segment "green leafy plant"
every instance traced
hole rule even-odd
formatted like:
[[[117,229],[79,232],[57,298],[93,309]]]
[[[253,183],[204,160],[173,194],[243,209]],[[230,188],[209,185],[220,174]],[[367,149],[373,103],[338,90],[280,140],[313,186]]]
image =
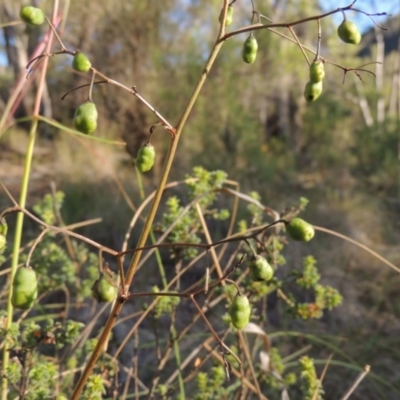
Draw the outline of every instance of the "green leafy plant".
[[[315,369],[313,361],[310,357],[304,355],[299,361],[301,372],[302,383],[303,391],[303,395],[305,400],[311,400],[313,399],[322,400],[324,392],[320,382],[317,378]]]
[[[251,1],[251,24],[226,33],[225,28],[233,23],[233,1],[222,0],[218,31],[208,57],[201,69],[197,82],[176,124],[172,124],[138,91],[149,87],[126,86],[93,66],[85,54],[65,46],[57,21],[59,3],[55,1],[45,45],[28,63],[29,74],[40,75],[33,108],[19,202],[1,184],[12,204],[0,216],[0,262],[5,262],[7,226],[2,218],[17,213],[10,269],[4,291],[7,311],[0,313],[1,348],[3,352],[1,397],[38,398],[100,399],[106,397],[128,398],[132,387],[136,397],[186,398],[205,399],[245,396],[262,398],[264,390],[276,389],[282,397],[290,390],[302,392],[304,398],[322,398],[323,391],[315,370],[313,360],[297,349],[289,356],[299,368],[293,373],[278,350],[270,345],[270,332],[263,329],[270,307],[269,296],[276,298],[295,316],[304,320],[317,319],[342,303],[342,297],[335,288],[320,283],[321,275],[312,256],[306,257],[301,272],[286,264],[287,235],[295,241],[309,242],[318,228],[296,216],[307,206],[305,198],[290,209],[279,210],[263,203],[270,198],[264,193],[244,190],[223,171],[209,171],[203,166],[196,167],[182,181],[168,182],[181,138],[195,103],[204,104],[199,96],[222,47],[234,37],[245,32],[248,36],[242,50],[242,59],[251,65],[259,56],[266,63],[266,54],[258,54],[258,42],[253,35],[254,30],[260,31],[259,41],[263,44],[262,31],[277,34],[283,39],[295,43],[309,65],[309,80],[304,91],[305,100],[312,103],[321,95],[326,62],[360,77],[367,69],[343,67],[321,56],[321,20],[333,14],[352,10],[354,4],[322,14],[282,23],[265,23],[267,19]],[[160,175],[155,170],[156,190],[146,195],[140,172],[148,172],[155,163],[155,148],[149,141],[139,149],[136,159],[136,176],[142,204],[129,194],[117,177],[111,174],[133,215],[124,235],[116,234],[117,240],[107,245],[76,230],[97,221],[65,223],[62,215],[63,193],[54,190],[34,205],[26,202],[39,121],[69,133],[95,155],[95,149],[86,143],[122,145],[132,150],[131,143],[83,135],[41,114],[49,57],[72,56],[72,68],[79,72],[91,72],[90,81],[70,90],[63,97],[88,87],[87,100],[75,110],[74,125],[79,132],[89,135],[97,129],[98,112],[92,97],[93,88],[113,86],[135,97],[142,107],[135,116],[135,143],[141,143],[147,129],[147,111],[155,118],[149,132],[160,126],[170,139]],[[312,21],[318,23],[318,41],[316,49],[308,48],[294,28]],[[164,4],[151,15],[152,7],[139,7],[155,39],[163,36],[156,30],[156,21],[164,21]],[[36,26],[47,19],[41,10],[29,6],[21,8],[21,19]],[[361,40],[346,21],[346,27],[337,29],[339,36],[350,44]],[[240,138],[227,130],[219,145],[240,149]],[[229,106],[208,115],[208,132],[215,132],[214,127]],[[174,73],[180,70],[180,60],[163,56],[166,49],[160,49],[161,56],[154,57],[148,65],[157,64],[157,58],[167,58]],[[146,347],[154,353],[156,363],[143,363],[139,356]],[[127,343],[133,343],[131,369],[121,355],[127,348]],[[139,77],[146,63],[138,56],[138,64],[131,67]],[[142,50],[135,40],[130,41],[134,54],[139,55]],[[260,144],[250,163],[269,147]],[[13,320],[13,307],[33,312],[16,312],[19,319]],[[116,40],[111,49],[118,54],[122,42]],[[293,39],[274,29],[287,28]],[[120,331],[119,324],[129,320],[129,328]],[[97,305],[91,297],[100,302],[113,302],[113,306]],[[126,305],[131,314],[118,319]],[[212,95],[220,96],[220,85],[215,85]],[[196,331],[200,319],[207,331]],[[40,231],[23,222],[28,217]],[[219,154],[218,146],[213,146],[209,154]],[[107,94],[104,103],[113,108]],[[316,56],[311,64],[306,53]],[[74,78],[85,79],[89,76],[75,74]],[[176,111],[171,101],[169,116]],[[52,48],[54,37],[60,48]],[[139,302],[143,297],[150,298],[151,302]],[[112,230],[98,229],[111,235]],[[19,267],[21,258],[26,266]],[[122,373],[126,381],[121,386]],[[113,115],[120,111],[116,105]],[[196,386],[195,394],[188,393]]]

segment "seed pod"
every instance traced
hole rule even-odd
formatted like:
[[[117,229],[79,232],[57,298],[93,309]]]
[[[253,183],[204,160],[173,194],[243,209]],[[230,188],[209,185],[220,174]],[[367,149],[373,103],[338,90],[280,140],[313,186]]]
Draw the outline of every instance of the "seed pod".
[[[244,43],[243,47],[242,54],[243,61],[249,64],[251,64],[255,62],[257,54],[258,48],[258,44],[256,38],[251,34],[246,40]]]
[[[323,86],[322,81],[318,82],[314,82],[310,81],[306,84],[304,91],[304,96],[307,102],[312,102],[318,99],[322,92]]]
[[[136,162],[136,166],[140,172],[147,172],[153,167],[155,159],[155,151],[154,147],[151,143],[147,143],[146,145],[141,147],[138,152]]]
[[[299,241],[309,241],[315,236],[315,231],[312,225],[300,218],[292,218],[292,220],[285,224],[287,234],[294,240]]]
[[[228,26],[232,24],[233,20],[233,10],[234,10],[232,6],[228,6],[226,18],[225,22],[225,26]],[[223,9],[222,9],[219,16],[219,22],[222,23],[223,17]]]
[[[6,237],[8,229],[8,226],[5,219],[1,217],[0,222],[0,250],[5,247],[6,243]]]
[[[248,298],[244,295],[238,293],[234,298],[230,307],[229,312],[233,326],[238,329],[242,329],[249,323],[250,319],[251,311],[251,307]]]
[[[86,55],[80,52],[79,52],[75,54],[75,55],[72,62],[72,66],[76,71],[83,72],[88,72],[91,67],[91,63]]]
[[[2,234],[0,234],[0,250],[4,248],[6,244],[6,236]]]
[[[7,235],[8,227],[7,223],[5,219],[6,218],[1,218],[0,221],[0,234],[4,235],[5,236]]]
[[[339,26],[337,31],[340,38],[340,39],[346,43],[353,44],[359,44],[361,40],[361,34],[356,24],[352,22],[347,20],[343,20],[343,21]]]
[[[316,83],[320,82],[324,79],[325,75],[324,66],[323,62],[320,60],[314,60],[310,66],[309,73],[309,77],[311,82]]]
[[[31,308],[33,304],[37,297],[37,279],[35,271],[30,267],[22,266],[17,269],[14,277],[12,285],[12,296],[11,300],[12,304],[15,308],[23,309],[27,309]]]
[[[269,281],[273,277],[274,271],[272,267],[264,257],[258,255],[252,259],[249,265],[249,270],[250,276],[253,281]]]
[[[99,302],[110,302],[114,301],[118,293],[118,288],[111,283],[102,275],[100,278],[95,281],[92,287],[92,293],[94,298]]]
[[[29,24],[32,25],[41,25],[45,20],[45,15],[43,11],[39,8],[31,6],[23,6],[20,10],[20,17],[24,22]]]
[[[94,132],[97,127],[97,122],[98,114],[95,103],[88,101],[79,106],[75,111],[74,122],[75,128],[79,131],[86,134],[90,134]]]

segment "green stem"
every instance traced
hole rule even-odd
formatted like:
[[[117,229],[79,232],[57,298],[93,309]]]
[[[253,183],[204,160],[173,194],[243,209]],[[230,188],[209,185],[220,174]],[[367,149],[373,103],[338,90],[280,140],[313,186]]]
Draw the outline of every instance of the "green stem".
[[[185,400],[185,394],[183,378],[181,372],[181,362],[180,351],[178,342],[174,339],[174,353],[178,368],[178,378],[180,393],[180,398]],[[155,255],[164,290],[168,285],[164,267],[162,261],[159,249],[157,248],[155,251]],[[143,182],[141,174],[137,168],[135,168],[138,186],[141,199],[144,200],[145,198],[145,194]],[[156,243],[156,239],[152,228],[150,234],[150,238],[153,245],[157,244]],[[172,331],[171,333],[174,338],[178,337],[177,336],[177,332],[174,325],[170,327]]]
[[[184,383],[181,370],[181,358],[179,346],[178,342],[175,339],[177,336],[177,332],[174,325],[171,327],[172,331],[172,336],[174,337],[174,354],[176,359],[178,370],[178,379],[180,392],[180,396],[179,399],[181,400],[186,400],[185,393]]]
[[[148,237],[163,194],[176,152],[181,134],[192,109],[202,88],[210,70],[223,44],[223,42],[217,42],[213,48],[202,74],[191,96],[184,112],[177,126],[175,137],[172,138],[160,181],[157,188],[144,228],[137,244],[139,248],[144,246]],[[130,285],[136,272],[137,266],[143,251],[137,251],[133,256],[126,278],[126,284]]]
[[[200,92],[207,78],[211,68],[224,42],[221,38],[224,36],[224,26],[221,25],[217,40],[212,50],[197,84],[195,87],[186,107],[177,125],[174,138],[172,137],[165,163],[163,169],[161,178],[159,183],[147,218],[137,245],[139,248],[144,246],[150,233],[152,225],[162,197],[172,165],[182,131]],[[123,302],[117,301],[104,327],[97,344],[90,357],[72,395],[71,400],[78,400],[86,382],[89,377],[111,331],[123,306]],[[131,263],[126,276],[126,288],[130,287],[143,251],[137,251],[132,258]],[[228,7],[228,0],[224,0],[224,7]]]
[[[24,172],[21,185],[21,191],[19,201],[21,207],[25,208],[32,160],[38,122],[37,120],[33,120],[29,135],[28,147],[25,158],[25,163]],[[15,233],[13,247],[13,252],[10,276],[10,282],[12,282],[19,262],[19,251],[21,243],[24,217],[24,213],[18,213],[16,223]],[[7,312],[6,331],[10,330],[13,320],[13,307],[11,301],[13,290],[12,284],[8,294],[7,307]],[[3,371],[6,371],[9,363],[9,348],[6,340],[4,346],[2,363]],[[7,400],[7,395],[8,381],[3,376],[1,390],[1,400]]]
[[[166,288],[168,284],[167,280],[160,253],[158,247],[155,251],[155,255],[158,267],[159,267],[159,271],[164,289]],[[145,192],[141,173],[140,172],[136,167],[135,169],[138,186],[140,196],[143,202],[144,199],[145,201]],[[153,245],[155,245],[156,241],[153,230],[152,228],[150,231],[150,238]]]

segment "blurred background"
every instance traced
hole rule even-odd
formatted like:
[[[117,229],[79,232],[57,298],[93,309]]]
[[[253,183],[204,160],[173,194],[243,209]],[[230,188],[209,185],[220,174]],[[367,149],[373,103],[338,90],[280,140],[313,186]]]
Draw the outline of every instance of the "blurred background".
[[[248,34],[237,35],[225,43],[185,128],[170,179],[182,179],[196,166],[227,171],[230,179],[238,181],[243,192],[258,191],[263,203],[280,211],[298,202],[299,197],[307,197],[310,203],[304,215],[311,223],[344,233],[370,247],[400,266],[400,6],[398,1],[380,1],[358,0],[354,7],[367,12],[389,12],[391,17],[374,17],[379,29],[366,15],[352,12],[347,14],[362,30],[363,38],[359,46],[345,44],[337,38],[336,29],[342,18],[340,14],[323,19],[321,56],[347,69],[373,63],[365,67],[377,76],[360,71],[360,78],[327,62],[323,93],[316,103],[307,104],[302,95],[308,77],[308,66],[299,48],[288,40],[266,30],[254,32],[260,47],[254,65],[243,64],[241,57],[242,45]],[[67,19],[60,24],[61,37],[69,50],[79,49],[87,54],[95,68],[129,87],[133,86],[164,116],[175,126],[201,72],[217,33],[221,0],[157,0],[103,1],[65,2]],[[62,213],[67,223],[100,216],[104,219],[101,227],[88,227],[83,233],[106,245],[119,249],[132,214],[120,188],[128,193],[134,206],[140,205],[133,161],[138,149],[147,139],[150,126],[156,122],[154,115],[132,96],[110,85],[97,85],[93,94],[99,112],[99,126],[96,134],[107,139],[126,141],[127,147],[93,143],[42,123],[36,149],[28,201],[31,205],[49,191],[51,181],[66,194]],[[328,332],[344,338],[341,344],[360,365],[371,364],[372,369],[399,389],[400,276],[362,251],[339,240],[320,233],[308,247],[297,245],[287,247],[288,270],[299,263],[304,255],[312,254],[317,258],[324,282],[336,287],[344,294],[344,304],[322,321],[315,322],[314,332]],[[0,131],[0,179],[17,198],[19,194],[29,122],[16,122],[31,114],[36,82],[33,75],[26,83],[27,90]],[[2,113],[18,79],[26,75],[25,66],[45,31],[45,27],[29,28],[22,24],[2,27],[0,34],[0,109]],[[41,114],[71,127],[75,108],[87,98],[86,90],[75,91],[62,100],[62,96],[72,88],[89,82],[90,76],[73,72],[70,55],[51,58]],[[290,22],[348,5],[345,1],[265,0],[255,2],[258,11],[276,22]],[[152,140],[157,150],[156,167],[144,177],[147,193],[155,188],[169,143],[169,133],[157,128]],[[294,27],[303,45],[316,49],[318,31],[316,21]],[[236,0],[233,25],[228,30],[248,25],[251,19],[251,1]],[[0,22],[18,20],[19,2],[3,0],[0,9]],[[51,1],[37,3],[51,15]],[[1,208],[8,206],[9,201],[3,193],[0,198]],[[333,375],[331,387],[340,383]],[[276,29],[289,36],[288,29]]]

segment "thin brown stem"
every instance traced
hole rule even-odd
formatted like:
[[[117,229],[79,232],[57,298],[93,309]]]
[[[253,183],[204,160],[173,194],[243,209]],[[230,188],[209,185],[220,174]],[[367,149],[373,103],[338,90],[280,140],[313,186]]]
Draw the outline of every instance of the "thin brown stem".
[[[364,371],[361,372],[358,376],[355,381],[351,386],[341,398],[340,400],[348,400],[353,392],[354,392],[361,382],[366,376],[370,371],[370,367],[371,366],[367,365],[364,367]]]
[[[203,228],[203,232],[207,241],[207,244],[211,245],[212,243],[211,236],[209,231],[200,206],[198,202],[196,202],[195,205],[196,210],[202,227]],[[211,247],[210,250],[213,261],[219,278],[223,277],[223,273],[217,256],[215,251],[213,247]],[[221,283],[224,285],[224,282]]]
[[[376,16],[385,16],[389,15],[385,12],[377,13],[368,13],[364,11],[358,9],[352,8],[353,11],[361,13],[365,15],[372,21],[375,26],[382,30],[383,30],[387,31],[388,29],[381,26],[377,24],[375,20],[371,17]]]
[[[241,291],[240,288],[237,283],[233,280],[229,279],[225,279],[226,282],[231,284],[234,285],[237,291],[237,295],[241,295]]]
[[[306,60],[308,65],[310,66],[310,62],[304,49],[303,46],[299,40],[292,26],[288,26],[288,28],[293,36],[303,55]]]
[[[334,236],[336,236],[357,246],[368,252],[391,268],[400,273],[400,268],[395,265],[365,245],[362,244],[347,236],[331,230],[329,229],[317,226],[313,226],[315,230],[324,232]]]
[[[320,56],[321,43],[322,39],[322,34],[321,21],[318,17],[317,21],[318,29],[318,40],[316,56],[316,60],[318,60]]]
[[[49,17],[45,16],[47,22],[52,30],[54,35],[59,43],[63,51],[67,50],[63,43],[59,35],[58,34],[56,29],[53,24],[48,18]]]
[[[92,96],[93,86],[96,74],[96,70],[93,69],[92,72],[91,80],[89,86],[88,97],[88,101],[92,102],[93,101]]]
[[[343,12],[343,11],[352,9],[354,2],[346,7],[337,9],[320,15],[305,18],[291,22],[276,23],[266,24],[265,25],[261,24],[256,24],[241,28],[228,33],[223,36],[220,40],[224,41],[233,36],[237,35],[241,33],[249,32],[253,30],[258,30],[274,28],[286,28],[297,25],[305,23],[311,21],[324,18],[339,12]]]
[[[258,392],[256,388],[246,377],[242,377],[240,373],[235,369],[232,369],[232,373],[239,379],[241,379],[243,384],[255,393]],[[214,350],[213,350],[209,344],[210,343],[204,343],[204,346],[206,350],[211,351],[215,359],[216,359],[220,362],[223,362],[223,360],[220,354],[219,354]],[[268,398],[262,394],[261,394],[259,398],[259,399],[264,400],[268,400]]]
[[[100,71],[96,70],[96,74],[105,79],[107,83],[119,87],[133,95],[141,101],[149,110],[153,112],[156,116],[169,130],[174,131],[174,129],[170,123],[148,102],[145,98],[138,93],[136,86],[134,86],[130,88],[108,77],[102,73]]]
[[[216,340],[220,346],[223,354],[223,359],[225,359],[223,349],[224,349],[235,358],[235,359],[241,366],[242,362],[241,361],[235,353],[231,351],[229,347],[221,340],[208,320],[205,316],[203,312],[193,296],[190,296],[190,298],[194,304],[198,311],[201,316]]]
[[[102,245],[84,236],[71,231],[65,227],[58,227],[49,225],[44,222],[35,216],[25,209],[16,205],[15,207],[9,208],[2,213],[3,216],[9,214],[9,213],[20,212],[26,215],[45,228],[55,233],[60,233],[67,234],[70,236],[74,237],[91,245],[96,248],[101,249],[106,252],[114,256],[118,256],[118,252],[112,249]],[[0,185],[2,185],[1,181]],[[99,220],[95,220],[96,222]]]
[[[319,391],[326,374],[330,363],[333,356],[333,354],[330,354],[325,365],[322,373],[320,379],[317,380],[317,385],[314,391],[313,395],[312,400],[317,400]]]
[[[260,398],[262,393],[260,387],[255,370],[253,365],[253,361],[249,351],[248,345],[246,342],[243,332],[239,331],[238,332],[239,340],[240,340],[245,358],[246,358],[248,367],[249,367],[251,376],[252,376],[258,398]]]
[[[148,250],[156,248],[181,247],[194,247],[203,248],[208,250],[219,245],[229,243],[240,241],[245,241],[249,239],[255,239],[258,235],[262,233],[266,230],[280,223],[285,223],[289,222],[285,219],[280,219],[260,228],[256,228],[254,232],[248,235],[233,235],[233,236],[216,242],[210,243],[184,243],[186,242],[178,243],[158,243],[153,245],[149,245],[119,252],[118,255],[121,256],[128,254],[135,254],[136,252],[140,252],[144,250]]]

